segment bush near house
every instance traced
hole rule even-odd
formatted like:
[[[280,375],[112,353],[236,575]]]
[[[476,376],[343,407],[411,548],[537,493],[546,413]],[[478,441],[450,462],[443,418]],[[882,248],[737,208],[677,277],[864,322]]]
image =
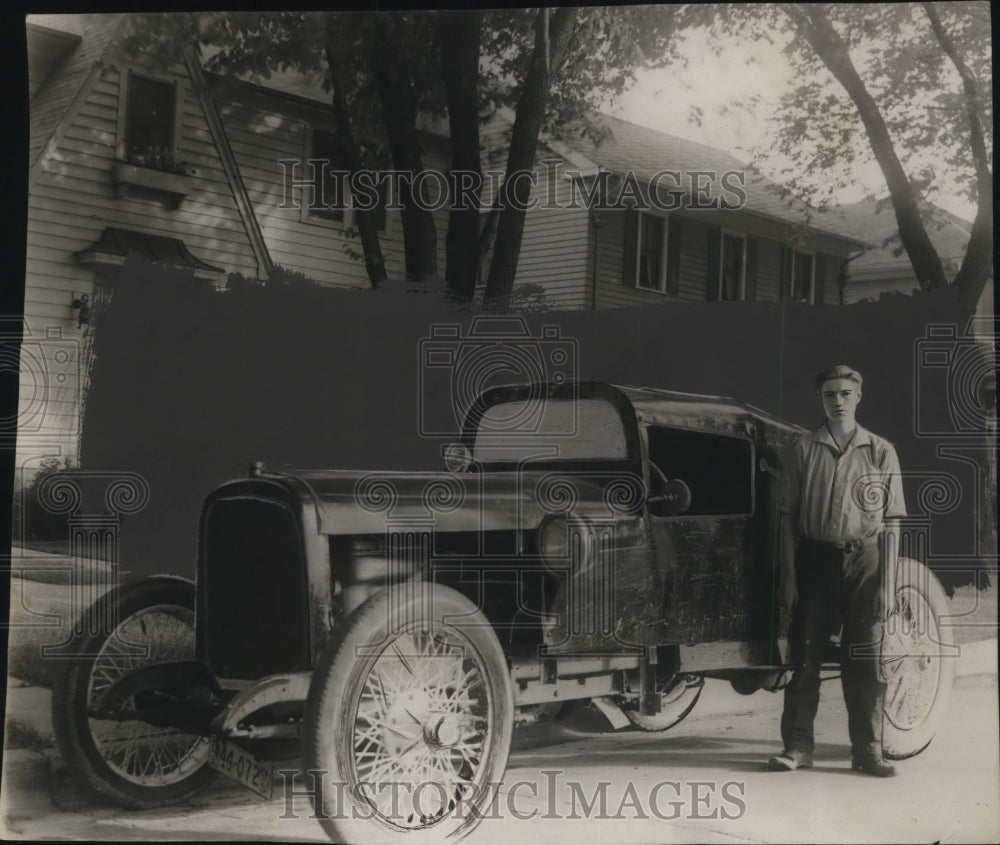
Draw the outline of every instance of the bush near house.
[[[14,540],[26,546],[48,551],[53,550],[52,544],[59,544],[60,549],[65,548],[69,542],[67,513],[54,513],[43,504],[39,496],[42,485],[48,478],[60,472],[75,468],[72,459],[53,456],[41,459],[39,469],[24,486],[14,491],[12,510],[12,523]]]

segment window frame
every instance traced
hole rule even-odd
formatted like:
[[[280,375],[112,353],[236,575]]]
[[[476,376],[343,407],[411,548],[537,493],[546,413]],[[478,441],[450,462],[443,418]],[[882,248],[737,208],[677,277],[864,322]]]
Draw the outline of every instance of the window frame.
[[[335,131],[323,125],[310,123],[306,125],[303,154],[301,162],[303,170],[302,177],[303,184],[298,187],[299,197],[300,221],[305,224],[345,231],[356,227],[355,212],[353,208],[350,187],[345,183],[345,196],[343,202],[343,214],[340,220],[324,216],[321,210],[318,214],[307,201],[306,192],[310,192],[313,202],[316,198],[316,182],[311,190],[304,184],[308,172],[308,162],[314,158],[315,136],[317,132],[335,138]],[[384,236],[391,231],[391,216],[388,208],[385,208],[385,226],[377,228],[379,235]]]
[[[115,155],[117,160],[138,166],[156,170],[161,169],[145,164],[141,164],[126,157],[126,135],[128,123],[128,110],[129,96],[133,77],[140,77],[146,80],[172,86],[174,91],[174,108],[170,159],[176,169],[181,163],[179,155],[182,147],[184,105],[187,95],[187,87],[186,80],[176,77],[168,77],[148,70],[140,66],[128,65],[121,68],[120,75],[119,96],[116,133]]]
[[[634,249],[634,276],[631,282],[633,289],[667,295],[668,260],[670,253],[670,237],[669,214],[665,213],[660,214],[645,210],[635,209],[636,216],[635,235],[636,243]],[[661,244],[659,260],[659,278],[657,287],[648,286],[640,284],[643,231],[643,220],[644,216],[657,221],[661,228]]]
[[[788,296],[793,301],[799,302],[795,295],[798,265],[800,258],[809,258],[809,289],[805,304],[815,304],[816,276],[816,253],[791,249],[792,257]]]
[[[666,474],[666,470],[653,459],[651,443],[654,429],[664,431],[675,432],[705,440],[725,438],[731,441],[742,443],[747,451],[748,463],[745,467],[747,474],[749,510],[733,512],[720,512],[704,513],[687,511],[682,514],[671,515],[659,514],[647,503],[645,508],[648,515],[659,521],[671,520],[675,521],[709,519],[749,519],[758,513],[757,481],[758,477],[757,458],[757,444],[751,435],[738,432],[716,431],[677,424],[675,421],[660,418],[655,415],[640,424],[644,460],[643,479],[649,491],[651,482],[649,464],[654,463]]]
[[[718,276],[716,280],[716,301],[746,301],[747,280],[748,236],[744,233],[729,229],[721,228],[719,239],[719,262]],[[725,299],[722,294],[726,252],[725,246],[727,237],[740,240],[742,244],[741,255],[741,270],[736,299]]]

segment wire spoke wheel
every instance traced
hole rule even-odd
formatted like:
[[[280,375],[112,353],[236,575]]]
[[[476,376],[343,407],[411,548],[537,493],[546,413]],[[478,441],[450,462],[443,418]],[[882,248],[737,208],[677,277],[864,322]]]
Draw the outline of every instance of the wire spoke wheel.
[[[112,718],[93,718],[93,714],[112,685],[137,669],[154,664],[194,659],[194,587],[190,582],[158,576],[110,593],[86,610],[87,630],[74,645],[75,653],[53,687],[52,705],[53,727],[59,749],[70,770],[93,791],[128,809],[147,809],[177,803],[199,792],[216,775],[209,765],[210,745],[206,739],[171,728],[154,726],[131,716],[143,709],[135,696],[123,700]]]
[[[925,567],[912,560],[900,559],[894,606],[886,621],[881,658],[886,687],[883,707],[884,721],[883,747],[887,756],[899,759],[919,753],[930,743],[945,713],[952,683],[957,650],[952,642],[950,629],[939,625],[937,620],[947,612],[943,590],[934,575]]]
[[[476,785],[473,779],[482,769],[488,723],[489,704],[482,663],[469,654],[468,646],[446,631],[426,630],[406,633],[393,640],[372,665],[359,696],[354,727],[354,774],[358,783],[383,784],[411,784],[405,795],[391,795],[392,790],[377,790],[371,802],[382,820],[406,828],[422,828],[454,810]]]
[[[136,720],[104,720],[88,718],[89,730],[98,751],[111,770],[130,782],[143,786],[166,786],[181,782],[204,765],[209,756],[209,743],[204,738],[185,734],[173,728],[155,727]],[[159,604],[139,611],[123,620],[103,645],[92,666],[87,696],[88,712],[96,707],[105,691],[130,672],[147,665],[194,659],[194,631],[193,614],[189,609]],[[121,709],[120,716],[125,717],[136,709],[135,698],[130,698]]]
[[[455,591],[434,585],[430,611],[417,602],[405,612],[405,625],[386,625],[388,608],[400,597],[380,593],[358,608],[335,640],[328,645],[314,675],[306,711],[306,768],[323,772],[323,826],[334,841],[364,842],[405,841],[442,841],[445,837],[466,835],[479,820],[506,765],[513,723],[513,703],[505,657],[493,631],[474,605]],[[447,620],[460,616],[466,624],[456,626]]]

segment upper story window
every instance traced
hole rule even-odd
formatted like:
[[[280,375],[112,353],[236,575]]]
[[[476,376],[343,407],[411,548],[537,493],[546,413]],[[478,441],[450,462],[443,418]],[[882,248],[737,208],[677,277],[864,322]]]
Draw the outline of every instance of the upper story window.
[[[626,213],[625,238],[625,269],[623,281],[638,288],[677,294],[679,282],[680,224],[676,218],[630,210]]]
[[[174,170],[177,164],[176,158],[178,121],[177,110],[177,87],[175,83],[151,78],[131,72],[128,76],[125,104],[121,157],[130,163],[161,170]]]
[[[304,169],[313,183],[311,204],[303,204],[305,218],[311,222],[328,222],[346,227],[354,224],[356,215],[348,177],[349,170],[336,137],[333,133],[314,128],[311,132],[308,152]],[[385,180],[379,181],[377,173],[373,173],[369,183],[377,194],[377,202],[375,208],[377,229],[385,231],[387,224],[387,194]]]
[[[723,233],[721,240],[720,268],[717,292],[718,300],[742,300],[746,298],[746,272],[747,242],[745,236]]]
[[[308,208],[310,217],[339,222],[344,222],[347,205],[347,185],[343,175],[347,169],[334,134],[313,129],[308,161],[313,167],[308,171],[313,177],[312,201]]]
[[[794,251],[793,256],[792,273],[791,277],[792,289],[791,293],[794,301],[806,303],[813,303],[815,299],[814,266],[814,258],[811,254]]]

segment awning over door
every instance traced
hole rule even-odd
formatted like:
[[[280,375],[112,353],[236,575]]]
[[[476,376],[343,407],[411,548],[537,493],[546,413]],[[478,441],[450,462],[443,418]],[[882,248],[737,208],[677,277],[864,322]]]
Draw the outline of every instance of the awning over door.
[[[181,239],[152,234],[116,227],[108,226],[93,244],[75,253],[78,262],[88,264],[121,265],[130,254],[135,254],[156,262],[194,271],[195,277],[215,279],[227,273],[224,269],[207,263],[193,255]]]

